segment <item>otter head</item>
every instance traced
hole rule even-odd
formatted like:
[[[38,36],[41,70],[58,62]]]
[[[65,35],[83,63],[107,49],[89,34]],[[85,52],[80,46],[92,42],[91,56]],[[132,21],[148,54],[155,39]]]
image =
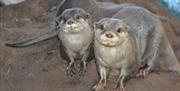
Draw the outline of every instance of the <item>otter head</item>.
[[[113,18],[104,18],[94,24],[95,40],[101,44],[105,46],[111,47],[113,46],[117,46],[124,42],[127,38],[129,27],[128,25],[121,20]]]
[[[76,33],[82,31],[86,31],[87,29],[91,29],[90,15],[82,9],[80,8],[72,8],[70,9],[66,9],[58,18],[57,16],[56,23],[60,30],[61,31],[65,33]]]

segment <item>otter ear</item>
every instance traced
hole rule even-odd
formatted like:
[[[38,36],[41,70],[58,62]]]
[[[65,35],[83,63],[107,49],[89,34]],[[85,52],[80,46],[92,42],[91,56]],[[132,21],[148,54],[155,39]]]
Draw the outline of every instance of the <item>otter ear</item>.
[[[122,20],[123,24],[123,28],[128,31],[130,28],[130,27],[126,22]]]
[[[124,29],[128,31],[130,28],[128,24],[126,22],[124,25]]]
[[[94,22],[93,25],[94,30],[96,28],[98,28],[99,24],[98,22]]]
[[[93,28],[95,28],[93,30],[97,29],[101,31],[104,31],[104,25],[100,23],[96,22],[93,24]]]
[[[63,16],[61,15],[57,17],[56,16],[56,21],[61,22],[59,21],[63,20]]]
[[[61,16],[55,18],[55,24],[54,24],[57,30],[58,29],[60,28],[59,24],[60,26],[60,17]]]
[[[93,29],[95,32],[96,27],[97,29],[98,24],[99,23],[95,22],[93,24]]]

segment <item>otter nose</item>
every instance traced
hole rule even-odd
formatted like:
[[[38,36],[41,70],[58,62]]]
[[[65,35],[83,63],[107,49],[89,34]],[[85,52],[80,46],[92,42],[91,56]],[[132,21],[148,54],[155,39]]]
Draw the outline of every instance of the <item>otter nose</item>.
[[[74,22],[75,21],[69,20],[67,23],[67,24],[72,25]]]
[[[107,33],[106,36],[108,38],[113,38],[115,36],[111,33]]]

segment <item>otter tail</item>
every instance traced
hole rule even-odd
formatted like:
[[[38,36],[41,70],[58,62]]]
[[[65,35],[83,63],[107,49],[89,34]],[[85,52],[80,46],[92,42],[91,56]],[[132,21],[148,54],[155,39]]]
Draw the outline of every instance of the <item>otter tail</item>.
[[[17,43],[7,43],[4,45],[11,47],[18,47],[16,48],[24,47],[37,43],[42,41],[47,40],[51,38],[56,36],[57,35],[56,30],[56,29],[53,30],[48,32],[37,37],[27,40],[23,42]]]
[[[178,61],[172,48],[169,42],[166,37],[165,35],[165,39],[164,37],[163,42],[161,48],[161,55],[164,62],[166,66],[168,71],[177,72],[179,75],[180,73],[180,65]]]

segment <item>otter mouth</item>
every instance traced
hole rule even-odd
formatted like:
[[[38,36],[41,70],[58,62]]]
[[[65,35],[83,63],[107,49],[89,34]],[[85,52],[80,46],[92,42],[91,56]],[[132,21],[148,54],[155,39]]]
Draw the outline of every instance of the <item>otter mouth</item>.
[[[113,39],[109,38],[102,38],[104,39],[100,38],[96,38],[97,41],[104,46],[109,47],[115,47],[120,45],[125,41],[123,40],[119,40],[115,39],[111,38]]]
[[[101,42],[103,45],[110,47],[116,46],[116,43],[113,41],[107,40],[105,40]]]
[[[113,40],[109,39],[101,40],[97,39],[99,43],[105,46],[110,47],[118,46],[116,42]]]
[[[80,26],[79,28],[77,24],[73,24],[71,25],[66,25],[65,29],[64,30],[65,32],[70,33],[75,33],[80,31],[81,30]]]
[[[116,35],[108,36],[105,34],[102,35],[98,37],[97,38],[98,42],[103,45],[106,46],[110,47],[117,46],[118,46],[119,42],[118,44],[119,40],[118,42],[118,37]]]
[[[68,32],[78,32],[80,30],[76,27],[70,27],[66,30],[68,30]]]
[[[114,43],[114,41],[110,40],[106,39],[108,40],[103,40],[102,43],[109,45],[113,45]]]

